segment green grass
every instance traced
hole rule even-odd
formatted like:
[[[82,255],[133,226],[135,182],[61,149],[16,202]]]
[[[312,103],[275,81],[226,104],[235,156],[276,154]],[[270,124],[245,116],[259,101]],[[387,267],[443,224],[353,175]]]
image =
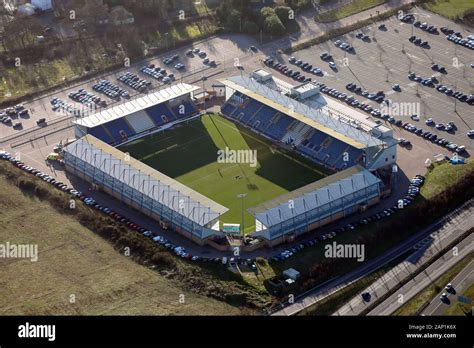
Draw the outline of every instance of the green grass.
[[[451,19],[455,19],[464,15],[466,11],[474,9],[474,0],[434,0],[421,5],[425,8],[433,12],[443,16]]]
[[[221,218],[221,223],[241,223],[241,200],[236,197],[243,192],[248,195],[244,201],[245,207],[249,208],[318,180],[327,175],[326,171],[291,152],[284,152],[273,146],[266,140],[217,115],[205,115],[201,119],[193,121],[186,125],[155,135],[135,141],[120,148],[123,152],[128,152],[133,157],[143,162],[230,209]],[[217,151],[227,147],[234,150],[256,150],[258,163],[256,167],[246,164],[217,163]],[[251,232],[255,226],[255,219],[245,211],[245,232]]]
[[[394,315],[415,315],[420,308],[428,301],[434,298],[441,290],[448,283],[459,274],[466,265],[474,259],[474,253],[471,253],[465,257],[461,260],[453,267],[448,271],[438,278],[409,301],[395,312]]]
[[[349,3],[345,5],[339,7],[319,14],[315,17],[316,21],[321,22],[332,22],[355,14],[385,3],[388,0],[354,0]]]
[[[61,213],[52,207],[50,201],[38,199],[33,193],[21,190],[11,182],[18,178],[28,177],[10,164],[2,161],[0,167],[0,243],[23,244],[36,244],[38,248],[38,262],[32,262],[28,259],[1,259],[0,315],[237,315],[242,313],[240,309],[215,299],[194,293],[192,283],[184,285],[177,279],[173,280],[159,273],[160,267],[154,270],[138,264],[130,257],[126,257],[121,251],[114,249],[112,244],[81,224],[74,215]],[[202,272],[192,264],[187,264],[176,258],[177,264],[181,264],[189,279],[200,273],[203,280]],[[217,289],[232,283],[228,281],[219,283],[216,279],[207,278],[206,283]],[[36,180],[41,188],[49,190],[55,195],[60,195],[59,191],[33,177],[27,180]],[[75,294],[76,299],[75,303],[69,303],[70,294]],[[180,293],[185,295],[185,304],[178,301]],[[78,204],[78,209],[88,209]],[[89,214],[97,214],[91,210]]]
[[[446,162],[439,164],[434,164],[434,168],[428,172],[426,176],[427,184],[423,186],[420,192],[422,197],[426,199],[429,199],[435,196],[441,192],[446,188],[458,181],[460,177],[473,170],[474,170],[474,161],[468,160],[466,164],[458,165],[453,165]]]
[[[444,313],[444,315],[448,315],[461,316],[472,313],[472,305],[463,304],[459,302],[455,302],[454,304],[447,309]],[[462,294],[462,296],[467,297],[473,300],[474,302],[474,284],[471,284]]]

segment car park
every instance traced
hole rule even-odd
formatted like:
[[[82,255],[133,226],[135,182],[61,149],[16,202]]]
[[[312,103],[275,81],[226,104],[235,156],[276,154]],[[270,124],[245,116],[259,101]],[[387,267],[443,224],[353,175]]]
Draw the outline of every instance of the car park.
[[[118,80],[123,83],[136,90],[139,92],[145,92],[151,84],[152,83],[148,81],[140,78],[140,77],[135,74],[130,72],[126,72],[118,77]]]

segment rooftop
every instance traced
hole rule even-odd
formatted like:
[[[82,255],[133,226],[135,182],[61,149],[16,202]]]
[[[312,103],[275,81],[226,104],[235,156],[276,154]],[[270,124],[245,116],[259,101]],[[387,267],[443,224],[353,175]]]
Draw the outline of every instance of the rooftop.
[[[317,109],[306,104],[295,100],[253,80],[253,79],[243,76],[234,76],[221,81],[221,82],[230,88],[240,92],[297,120],[304,123],[352,146],[359,149],[375,146],[382,146],[384,142],[357,126],[357,120],[347,115],[342,116],[342,112],[334,113],[329,112],[323,108]],[[337,107],[344,106],[338,102]]]
[[[228,209],[173,179],[137,160],[131,157],[125,160],[124,153],[90,135],[88,135],[71,144],[66,147],[64,151],[99,169],[104,172],[136,189],[137,191],[186,217],[195,223],[201,226],[205,226],[216,219],[221,215],[228,211]]]
[[[201,88],[184,83],[178,83],[167,88],[148,94],[107,109],[101,111],[92,115],[74,121],[75,124],[89,128],[95,127],[146,109],[153,106],[172,100],[200,89]]]
[[[330,203],[330,202],[349,195],[360,190],[381,182],[380,180],[369,171],[359,165],[357,165],[332,175],[266,202],[248,210],[254,217],[268,227],[275,225],[299,215]],[[293,207],[288,203],[293,201]]]

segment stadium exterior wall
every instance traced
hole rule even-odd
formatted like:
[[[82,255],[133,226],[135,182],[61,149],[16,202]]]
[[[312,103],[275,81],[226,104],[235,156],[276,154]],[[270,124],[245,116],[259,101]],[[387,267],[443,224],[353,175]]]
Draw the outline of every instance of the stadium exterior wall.
[[[169,225],[169,228],[200,245],[204,245],[209,244],[208,241],[220,233],[205,227],[199,226],[191,222],[190,227],[186,226],[190,222],[183,222],[184,218],[179,216],[179,214],[156,202],[156,206],[160,205],[163,213],[159,214],[155,211],[146,207],[140,199],[141,194],[137,192],[131,194],[132,198],[129,198],[123,195],[123,191],[118,189],[126,184],[114,179],[112,185],[108,186],[101,178],[105,173],[98,173],[100,170],[65,152],[65,167],[66,171],[94,185],[99,189],[147,216],[159,222],[164,221]],[[164,210],[169,210],[169,216]]]
[[[262,239],[266,245],[272,247],[282,243],[291,241],[298,236],[307,233],[352,214],[364,211],[370,207],[380,202],[380,186],[378,183],[354,193],[353,198],[345,197],[334,200],[327,204],[326,207],[320,207],[294,217],[294,219],[288,220],[264,230],[254,233],[253,235]]]

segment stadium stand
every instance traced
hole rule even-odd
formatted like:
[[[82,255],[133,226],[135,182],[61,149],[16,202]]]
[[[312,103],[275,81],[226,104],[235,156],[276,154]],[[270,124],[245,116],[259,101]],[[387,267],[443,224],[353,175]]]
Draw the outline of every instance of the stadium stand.
[[[265,133],[272,138],[278,140],[282,139],[286,133],[287,133],[290,126],[294,121],[293,119],[285,115],[280,113],[271,123],[269,127],[265,130]]]
[[[104,127],[108,132],[111,136],[114,141],[115,142],[119,142],[124,139],[134,135],[136,134],[134,131],[123,118],[121,118],[105,124],[103,125]]]
[[[156,126],[160,126],[165,124],[169,122],[171,120],[175,119],[174,115],[172,113],[167,106],[168,105],[163,104],[159,104],[145,110],[145,111],[155,123]]]
[[[155,124],[145,111],[141,111],[134,113],[125,117],[127,121],[137,134],[138,134],[151,129],[155,127]]]
[[[198,112],[196,106],[189,100],[183,100],[185,101],[180,101],[177,105],[171,108],[171,112],[175,115],[175,117],[179,119],[181,118],[185,118],[193,115],[197,113]]]
[[[102,125],[99,125],[89,130],[89,134],[90,134],[99,139],[103,141],[108,143],[112,143],[114,141],[110,134],[108,133]]]

